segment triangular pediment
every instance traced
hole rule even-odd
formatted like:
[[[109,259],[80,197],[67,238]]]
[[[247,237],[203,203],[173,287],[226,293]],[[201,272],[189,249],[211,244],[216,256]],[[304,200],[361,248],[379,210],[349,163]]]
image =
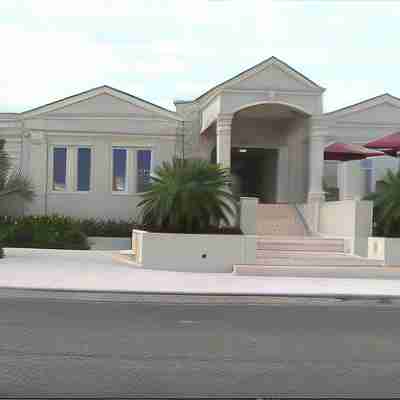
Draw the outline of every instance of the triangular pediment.
[[[46,114],[50,115],[55,114],[108,114],[112,115],[129,114],[134,114],[151,116],[153,113],[137,105],[130,102],[127,102],[107,93],[99,94],[92,97],[54,110]]]
[[[107,86],[103,86],[45,105],[26,112],[22,114],[25,118],[36,117],[41,115],[62,117],[65,116],[108,116],[151,117],[162,117],[176,120],[180,120],[179,116],[174,112],[129,94]]]
[[[325,114],[324,116],[334,119],[339,122],[370,123],[400,124],[400,99],[397,98],[388,94],[384,94],[364,101],[348,107]]]
[[[284,62],[275,57],[271,57],[248,69],[212,88],[195,100],[200,100],[214,95],[222,90],[228,89],[245,90],[267,90],[274,89],[278,90],[309,91],[318,93],[322,93],[325,89],[314,82]]]
[[[286,68],[282,68],[278,63],[273,63],[268,65],[263,69],[254,73],[247,77],[244,77],[231,85],[227,85],[227,88],[251,90],[251,89],[258,90],[266,90],[270,89],[295,91],[298,90],[305,90],[316,89],[306,79],[298,76]]]

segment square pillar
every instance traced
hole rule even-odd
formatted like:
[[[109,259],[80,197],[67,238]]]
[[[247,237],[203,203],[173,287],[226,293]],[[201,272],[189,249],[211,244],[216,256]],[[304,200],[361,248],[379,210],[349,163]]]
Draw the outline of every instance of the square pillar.
[[[338,176],[339,196],[340,200],[360,200],[364,197],[365,193],[365,174],[360,165],[360,161],[348,161],[339,163],[338,168]]]
[[[309,177],[308,200],[309,215],[310,221],[309,220],[310,227],[313,233],[318,233],[320,228],[320,222],[321,206],[325,199],[325,194],[323,190],[324,157],[325,141],[325,134],[322,132],[312,132],[309,138]]]
[[[325,198],[323,187],[324,159],[325,139],[325,135],[318,133],[312,133],[309,139],[309,179],[308,200],[311,201],[317,200],[322,202]]]
[[[38,132],[32,132],[30,135],[30,167],[29,176],[31,179],[34,186],[35,196],[32,202],[26,205],[28,215],[29,214],[47,214],[48,171],[48,153],[47,138],[45,134]]]
[[[233,115],[231,114],[220,114],[217,119],[216,134],[216,159],[218,164],[225,168],[231,168],[231,130]]]

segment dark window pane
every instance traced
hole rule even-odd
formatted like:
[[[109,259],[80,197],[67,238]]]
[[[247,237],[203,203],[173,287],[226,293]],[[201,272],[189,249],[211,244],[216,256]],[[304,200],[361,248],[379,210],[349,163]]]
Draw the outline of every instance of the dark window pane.
[[[78,154],[77,167],[78,171],[77,176],[77,191],[89,191],[90,189],[91,162],[91,148],[78,148]]]
[[[67,148],[54,148],[53,155],[53,190],[57,191],[61,191],[66,190],[66,170],[67,152]]]
[[[151,157],[151,150],[138,150],[137,153],[137,192],[142,192],[148,190],[150,182]]]
[[[126,149],[113,149],[113,191],[126,191],[126,173],[127,153]]]

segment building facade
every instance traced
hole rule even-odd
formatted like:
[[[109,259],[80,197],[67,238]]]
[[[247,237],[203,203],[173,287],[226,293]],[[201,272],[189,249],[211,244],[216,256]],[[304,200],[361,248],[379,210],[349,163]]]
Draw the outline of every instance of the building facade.
[[[0,113],[0,137],[6,139],[6,147],[15,165],[34,180],[36,197],[33,203],[24,205],[15,202],[5,205],[9,213],[42,214],[61,214],[81,217],[126,218],[137,216],[137,204],[149,181],[149,176],[156,166],[176,156],[204,158],[230,168],[235,178],[237,190],[244,196],[257,197],[264,203],[301,203],[324,200],[326,187],[336,190],[340,199],[362,198],[368,191],[374,190],[388,168],[398,168],[398,159],[387,157],[346,163],[324,162],[324,148],[332,142],[355,143],[363,144],[373,139],[400,130],[400,99],[386,94],[328,113],[323,113],[323,88],[277,58],[272,57],[218,85],[192,101],[175,101],[176,113],[111,87],[103,86],[21,113]]]

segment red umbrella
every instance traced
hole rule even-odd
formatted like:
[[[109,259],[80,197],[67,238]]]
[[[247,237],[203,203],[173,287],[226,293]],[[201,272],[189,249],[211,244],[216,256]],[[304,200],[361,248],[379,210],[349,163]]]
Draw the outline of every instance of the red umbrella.
[[[384,149],[381,151],[388,155],[393,157],[397,157],[398,155],[398,151],[399,153],[400,149]]]
[[[372,151],[360,145],[339,143],[337,142],[330,145],[325,148],[324,157],[325,160],[349,161],[354,160],[359,160],[371,157],[382,156],[386,154],[380,151]]]
[[[393,153],[387,153],[391,155],[395,152],[400,151],[400,132],[395,132],[397,133],[390,134],[383,137],[379,139],[371,141],[364,146],[368,148],[379,149],[383,151],[390,151]]]

